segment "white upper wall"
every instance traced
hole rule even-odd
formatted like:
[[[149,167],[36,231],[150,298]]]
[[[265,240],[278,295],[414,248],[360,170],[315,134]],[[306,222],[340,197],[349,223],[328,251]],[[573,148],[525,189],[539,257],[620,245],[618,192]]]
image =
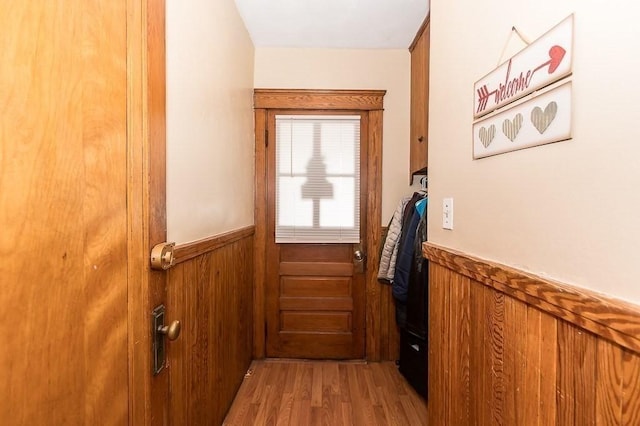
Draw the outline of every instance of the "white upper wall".
[[[432,242],[568,283],[588,288],[634,302],[640,302],[637,267],[640,254],[640,86],[634,77],[640,68],[640,6],[636,1],[622,0],[615,2],[571,0],[544,0],[537,2],[518,0],[459,1],[433,0],[431,6],[430,120],[429,137],[429,238]],[[571,13],[575,13],[573,85],[573,140],[472,161],[471,133],[474,83],[496,67],[513,25],[531,39],[537,38]],[[454,197],[454,231],[442,230],[442,197]]]
[[[428,0],[268,0],[235,0],[241,15],[244,19],[256,47],[337,48],[382,48],[391,49],[406,48],[411,42],[424,17],[428,12]]]
[[[182,243],[200,239],[253,224],[254,148],[253,101],[254,48],[233,0],[167,1],[166,23],[167,77],[167,216],[168,240]]]
[[[408,182],[409,164],[410,54],[407,49],[372,50],[364,49],[256,48],[255,57],[255,88],[325,89],[382,89],[387,91],[384,100],[383,127],[383,157],[382,220],[385,225],[391,217],[400,197],[411,192]]]

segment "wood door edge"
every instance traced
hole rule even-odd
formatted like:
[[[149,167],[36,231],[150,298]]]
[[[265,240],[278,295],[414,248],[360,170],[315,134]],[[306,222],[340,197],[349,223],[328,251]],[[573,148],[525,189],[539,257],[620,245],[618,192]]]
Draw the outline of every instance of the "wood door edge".
[[[266,244],[266,199],[267,195],[266,178],[267,109],[255,109],[255,171],[254,214],[255,233],[254,240],[254,278],[255,282],[254,293],[254,320],[253,343],[253,359],[263,359],[266,355],[266,337],[265,294],[266,264],[265,260]]]
[[[380,307],[381,297],[380,285],[377,279],[377,273],[379,261],[378,254],[382,243],[380,239],[382,194],[382,150],[383,110],[379,111],[370,111],[368,119],[369,132],[368,149],[368,198],[367,249],[369,253],[365,282],[365,357],[371,361],[380,361],[382,352],[380,343],[381,327],[383,320],[383,315],[389,311]]]
[[[149,267],[150,248],[166,239],[166,154],[165,141],[166,137],[165,24],[165,0],[149,0],[145,1],[127,0],[127,142],[128,266],[128,284],[129,426],[160,424],[168,417],[169,401],[168,375],[166,371],[154,377],[152,373],[150,315],[153,307],[166,301],[166,273],[153,271]]]

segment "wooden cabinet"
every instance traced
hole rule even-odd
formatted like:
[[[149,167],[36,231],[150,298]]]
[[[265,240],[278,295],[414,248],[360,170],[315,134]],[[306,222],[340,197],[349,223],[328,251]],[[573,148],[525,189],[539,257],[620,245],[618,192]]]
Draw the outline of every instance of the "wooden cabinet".
[[[410,126],[410,181],[413,181],[412,176],[416,173],[426,168],[428,164],[428,129],[429,73],[429,44],[430,46],[429,16],[427,16],[423,24],[418,31],[414,40],[409,49],[411,53],[411,110],[410,115],[411,119]]]

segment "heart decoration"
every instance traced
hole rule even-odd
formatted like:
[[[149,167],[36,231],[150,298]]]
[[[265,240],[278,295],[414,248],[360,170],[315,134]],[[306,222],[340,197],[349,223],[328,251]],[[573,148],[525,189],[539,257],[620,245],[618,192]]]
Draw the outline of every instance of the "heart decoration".
[[[551,74],[556,70],[564,57],[566,50],[560,46],[555,45],[550,48],[549,53],[550,59],[549,64],[548,73]]]
[[[522,126],[523,118],[522,114],[518,113],[512,120],[506,119],[503,122],[502,129],[504,134],[513,142],[517,136]]]
[[[532,110],[531,115],[531,121],[534,126],[539,132],[541,134],[543,134],[554,119],[556,115],[557,111],[557,104],[554,100],[545,107],[544,113],[540,107],[536,107]]]
[[[485,127],[481,127],[480,131],[479,132],[479,137],[483,146],[486,148],[490,145],[495,136],[495,132],[496,130],[495,125],[491,125],[487,130]]]

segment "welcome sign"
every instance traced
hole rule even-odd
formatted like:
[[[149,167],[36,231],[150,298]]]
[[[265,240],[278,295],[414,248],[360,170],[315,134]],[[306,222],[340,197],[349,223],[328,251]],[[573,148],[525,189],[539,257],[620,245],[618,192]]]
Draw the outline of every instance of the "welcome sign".
[[[474,119],[478,118],[571,74],[572,62],[573,14],[571,15],[496,69],[475,83],[474,88]]]
[[[572,83],[569,81],[542,94],[498,113],[477,121],[473,126],[473,158],[476,159],[540,145],[571,139],[572,121],[571,117],[572,105]]]

